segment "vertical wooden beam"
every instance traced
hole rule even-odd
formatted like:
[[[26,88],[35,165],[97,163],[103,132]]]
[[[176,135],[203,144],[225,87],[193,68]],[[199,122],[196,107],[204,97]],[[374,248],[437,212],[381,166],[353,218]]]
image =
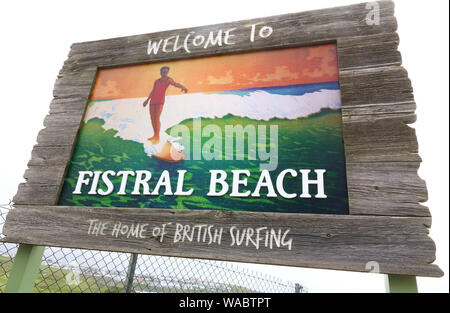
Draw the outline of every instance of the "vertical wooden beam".
[[[20,244],[15,257],[13,266],[9,276],[5,290],[6,293],[31,293],[33,289],[35,281],[41,262],[45,247],[44,246],[40,246],[24,244]]]
[[[396,275],[388,274],[390,275],[386,275],[386,288],[387,292],[392,293],[418,293],[418,288],[417,283],[416,276],[401,275]]]

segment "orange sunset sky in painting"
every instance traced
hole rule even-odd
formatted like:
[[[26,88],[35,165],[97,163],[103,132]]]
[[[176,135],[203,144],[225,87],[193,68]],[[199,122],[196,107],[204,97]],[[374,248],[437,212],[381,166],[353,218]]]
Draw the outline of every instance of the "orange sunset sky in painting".
[[[154,81],[160,77],[159,71],[161,67],[166,65],[170,67],[169,76],[186,87],[190,93],[228,90],[312,83],[338,81],[338,71],[336,45],[331,44],[317,46],[283,49],[199,58],[122,67],[100,70],[91,96],[91,100],[147,97],[151,91]],[[180,88],[168,87],[167,95],[181,94]]]

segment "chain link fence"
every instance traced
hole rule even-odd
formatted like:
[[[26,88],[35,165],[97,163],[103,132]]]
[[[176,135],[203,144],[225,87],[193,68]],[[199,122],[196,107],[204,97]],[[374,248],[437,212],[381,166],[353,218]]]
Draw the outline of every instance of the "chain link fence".
[[[249,269],[242,264],[230,262],[145,255],[51,247],[46,247],[44,252],[38,277],[35,283],[34,292],[44,293],[65,292],[90,293],[105,292],[126,292],[143,293],[176,292],[186,293],[191,292],[257,292],[280,293],[307,292],[302,285]],[[4,291],[18,245],[0,242],[0,293]],[[3,238],[2,231],[8,211],[11,209],[11,205],[1,205],[0,210],[0,239]]]

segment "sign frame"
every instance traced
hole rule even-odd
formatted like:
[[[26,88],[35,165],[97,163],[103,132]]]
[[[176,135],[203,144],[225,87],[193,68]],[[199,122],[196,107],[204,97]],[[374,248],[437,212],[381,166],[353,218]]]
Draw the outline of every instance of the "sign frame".
[[[432,217],[428,209],[420,203],[427,201],[427,187],[417,173],[421,162],[415,130],[407,125],[414,122],[416,105],[407,71],[403,68],[398,45],[397,24],[392,0],[369,3],[199,27],[73,44],[68,57],[56,80],[49,114],[44,121],[45,128],[40,131],[24,176],[26,182],[19,185],[14,201],[14,208],[8,215],[3,231],[5,237],[2,241],[33,245],[51,246],[245,262],[364,272],[434,277],[440,277],[444,274],[434,263],[436,246],[428,235]],[[338,54],[339,77],[342,105],[342,116],[349,202],[349,215],[331,215],[201,210],[77,207],[58,206],[57,203],[98,70],[104,68],[263,50],[315,45],[336,42]],[[173,243],[169,239],[156,236],[145,239],[106,236],[88,235],[90,220],[127,223],[145,222],[155,226],[168,223],[224,225],[225,230],[232,226],[289,228],[294,249],[258,250],[248,247],[231,247],[228,241],[216,246],[199,243]],[[229,33],[228,43],[206,47],[190,45],[175,49],[168,38],[189,42],[189,37],[198,34],[206,35],[219,32]],[[162,49],[155,54],[151,47],[152,42],[160,42]]]

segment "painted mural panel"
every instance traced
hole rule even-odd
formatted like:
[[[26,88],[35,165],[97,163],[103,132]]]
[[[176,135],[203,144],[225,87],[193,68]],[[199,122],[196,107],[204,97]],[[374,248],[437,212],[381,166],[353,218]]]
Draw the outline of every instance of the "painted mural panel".
[[[190,209],[207,209],[289,213],[348,214],[348,203],[337,57],[335,44],[322,45],[227,55],[104,69],[99,71],[58,204],[63,205]]]

